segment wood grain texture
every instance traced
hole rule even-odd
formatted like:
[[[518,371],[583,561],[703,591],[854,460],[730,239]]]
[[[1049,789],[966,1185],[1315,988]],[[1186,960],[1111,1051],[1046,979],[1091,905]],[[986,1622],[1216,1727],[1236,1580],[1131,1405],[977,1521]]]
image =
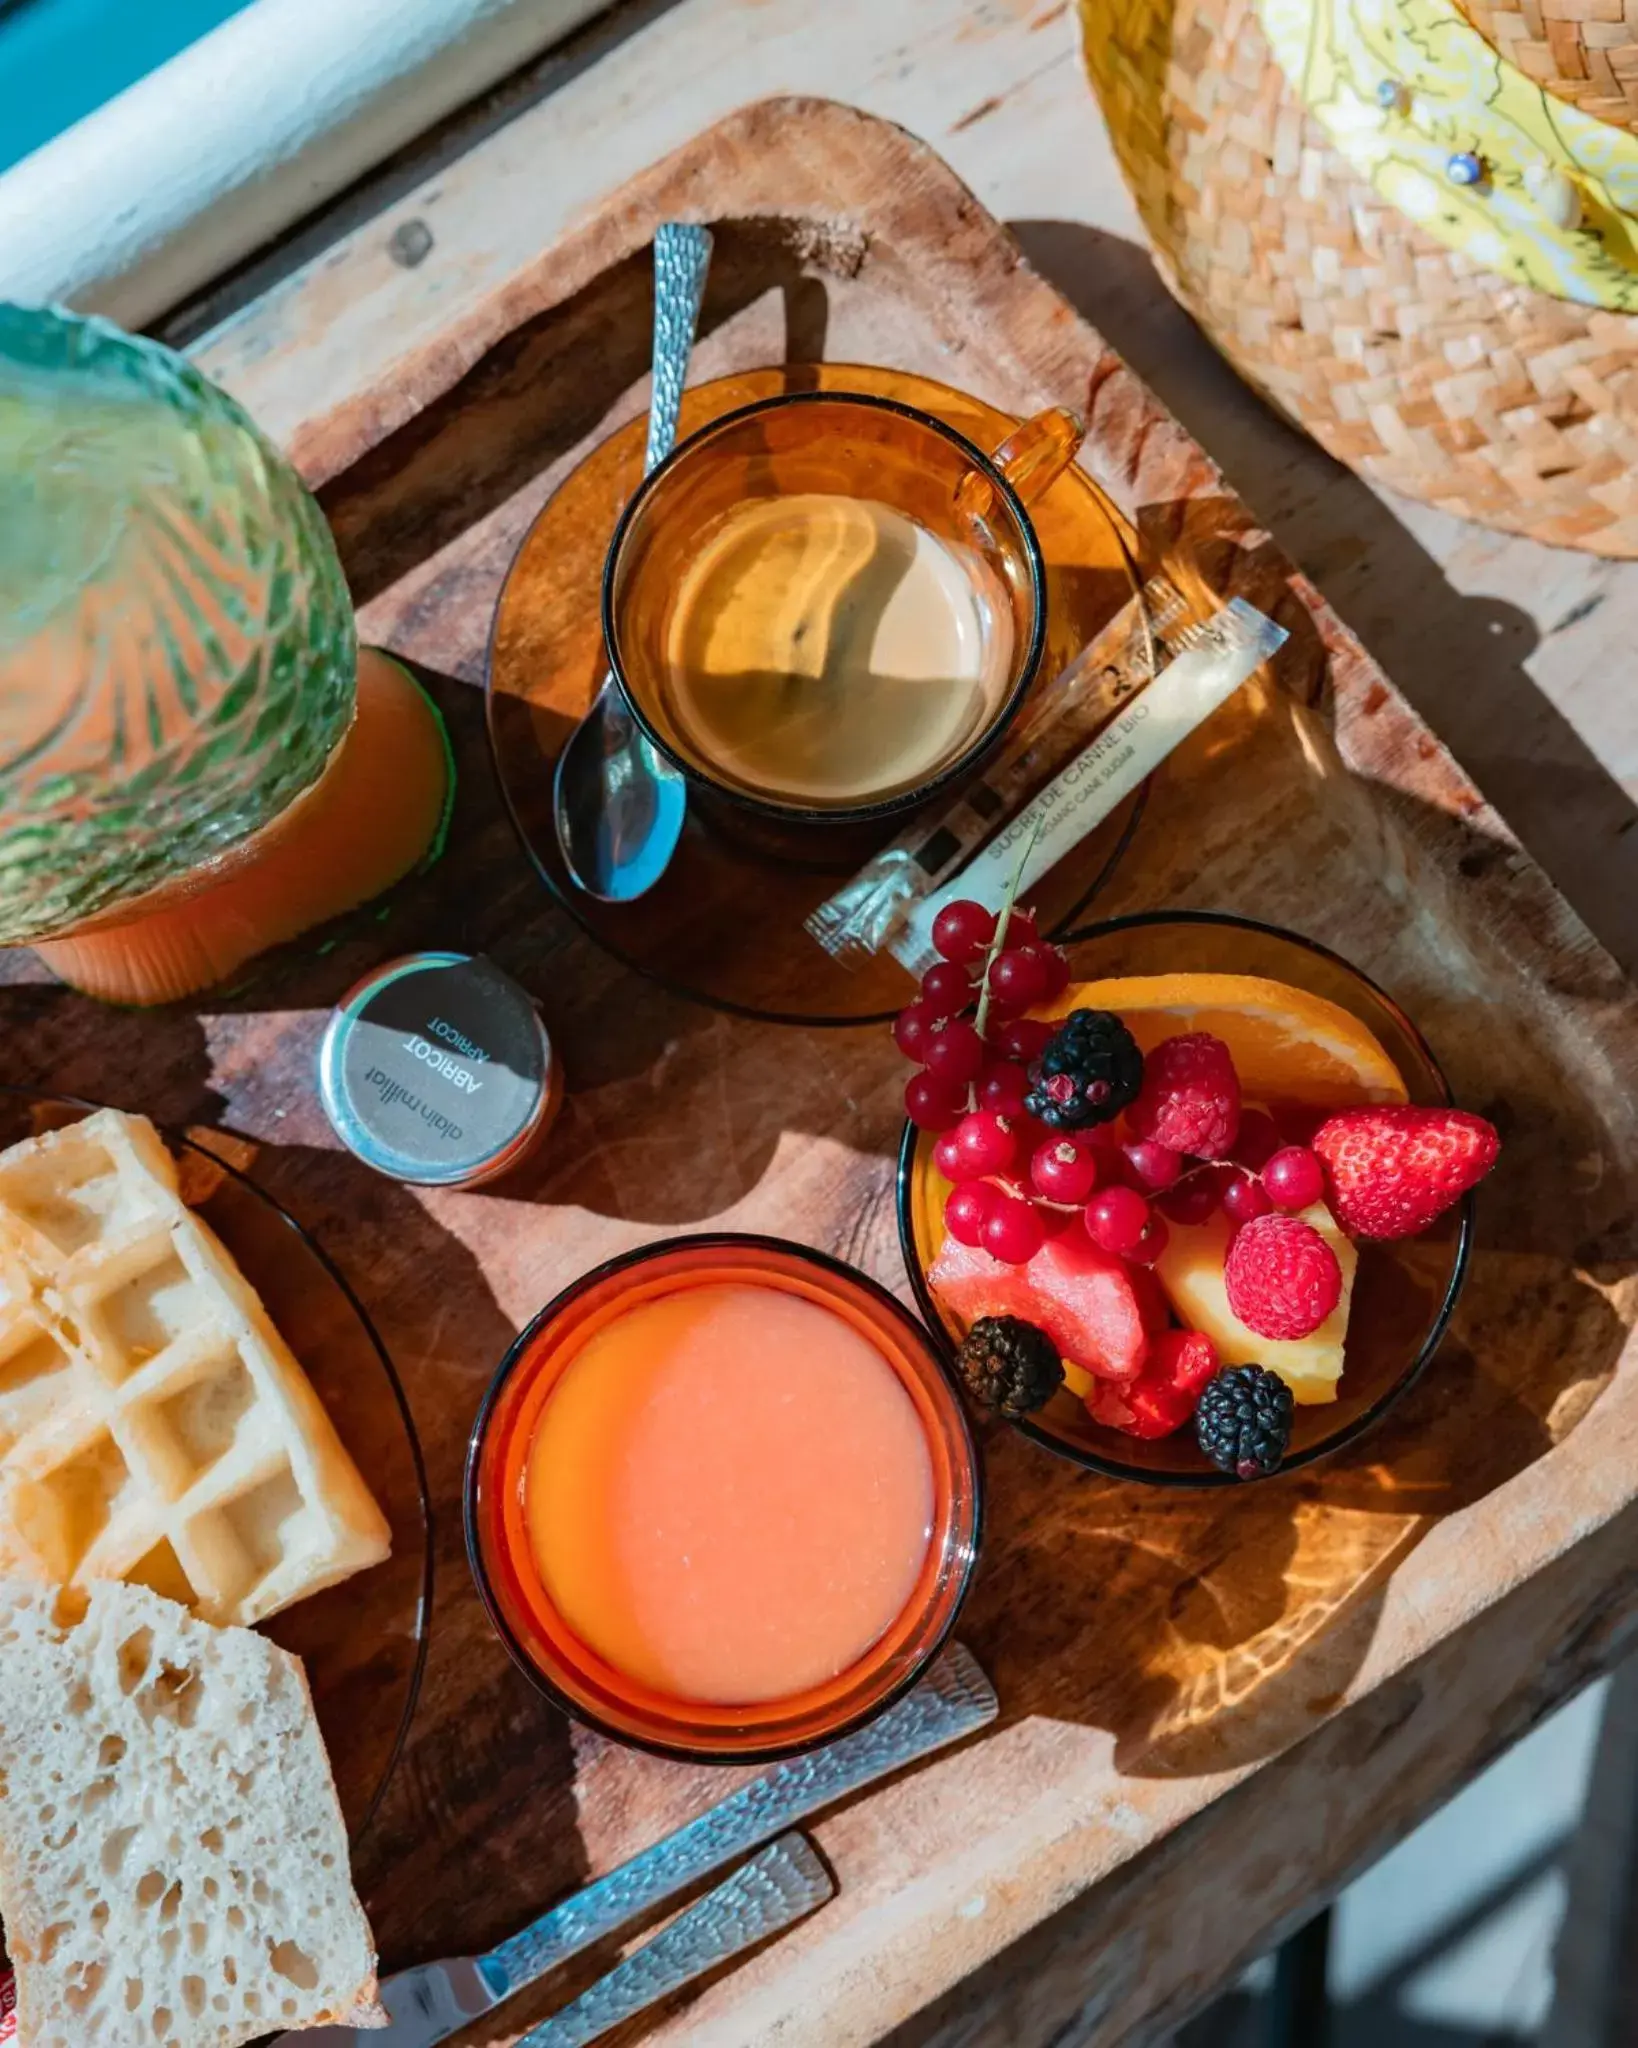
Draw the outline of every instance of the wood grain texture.
[[[644,1238],[705,1223],[783,1231],[842,1253],[902,1289],[889,1197],[900,1068],[883,1033],[794,1034],[692,1010],[617,969],[540,895],[497,812],[473,689],[500,575],[531,514],[578,453],[642,405],[643,248],[660,217],[708,219],[740,276],[765,260],[766,289],[707,304],[701,375],[805,348],[929,370],[1015,412],[1092,394],[1092,466],[1149,544],[1276,613],[1292,632],[1275,681],[1218,715],[1165,772],[1110,907],[1205,904],[1268,916],[1335,944],[1398,995],[1426,1029],[1464,1100],[1505,1123],[1508,1153],[1482,1204],[1474,1273],[1441,1359],[1386,1427],[1349,1457],[1242,1495],[1169,1498],[1086,1479],[1003,1430],[987,1433],[992,1526],[964,1633],[999,1684],[1004,1719],[987,1738],[824,1821],[816,1832],[842,1890],[815,1920],[639,2038],[719,2044],[1001,2041],[1117,2042],[1178,2016],[1238,1958],[1630,1638],[1638,1403],[1627,1339],[1635,1308],[1638,1041],[1628,986],[1460,769],[1141,382],[1042,279],[937,158],[888,125],[830,105],[751,107],[625,188],[574,237],[529,262],[400,359],[390,380],[290,423],[290,439],[336,522],[370,635],[422,665],[452,718],[465,775],[449,857],[389,911],[268,961],[245,988],[154,1017],[102,1012],[16,966],[4,999],[19,1076],[229,1128],[259,1143],[264,1177],[337,1256],[384,1331],[424,1436],[440,1522],[429,1682],[409,1751],[358,1870],[388,1965],[493,1938],[718,1795],[724,1778],[627,1755],[563,1724],[507,1666],[466,1580],[455,1513],[464,1430],[514,1328],[574,1273]],[[324,1010],[367,963],[417,944],[484,947],[542,996],[572,1082],[563,1122],[529,1176],[488,1193],[415,1192],[378,1182],[333,1146],[310,1087]],[[918,2012],[999,1956],[972,2021]],[[1013,2025],[1020,1962],[1040,1979]]]

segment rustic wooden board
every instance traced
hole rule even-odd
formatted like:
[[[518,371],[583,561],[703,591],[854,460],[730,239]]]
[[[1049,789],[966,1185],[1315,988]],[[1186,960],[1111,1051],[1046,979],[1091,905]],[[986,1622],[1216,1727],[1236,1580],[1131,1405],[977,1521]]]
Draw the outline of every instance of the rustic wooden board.
[[[1004,1431],[988,1435],[992,1512],[986,1559],[963,1630],[998,1681],[1005,1715],[994,1734],[822,1824],[842,1895],[805,1929],[722,1981],[652,2037],[718,2043],[867,2043],[904,2021],[904,2039],[1043,2041],[1069,1996],[1082,2012],[1074,2040],[1110,2041],[1210,1990],[1216,1972],[1475,1760],[1495,1701],[1553,1697],[1628,1640],[1638,1413],[1626,1337],[1636,1309],[1632,993],[1469,782],[1146,389],[1046,285],[935,156],[885,124],[818,102],[748,108],[625,189],[577,235],[519,270],[377,387],[306,419],[291,441],[341,533],[368,634],[424,665],[453,719],[465,776],[449,858],[389,912],[267,962],[242,989],[148,1017],[99,1010],[15,966],[4,1000],[17,1077],[233,1129],[258,1143],[260,1172],[347,1269],[397,1357],[428,1451],[441,1563],[428,1682],[410,1749],[359,1867],[388,1965],[495,1936],[718,1794],[722,1778],[627,1755],[564,1725],[510,1670],[466,1582],[455,1512],[464,1429],[515,1327],[568,1276],[643,1238],[708,1222],[788,1232],[840,1252],[902,1287],[889,1198],[900,1066],[881,1032],[803,1036],[692,1010],[612,966],[540,895],[498,814],[473,689],[500,574],[530,515],[578,453],[642,406],[645,242],[668,214],[711,221],[734,288],[709,302],[700,375],[807,349],[929,371],[1016,412],[1094,393],[1093,468],[1154,547],[1186,546],[1222,591],[1242,590],[1292,629],[1277,685],[1219,715],[1164,774],[1110,907],[1204,904],[1270,916],[1335,944],[1398,994],[1426,1028],[1464,1100],[1505,1122],[1509,1150],[1482,1203],[1474,1275],[1441,1359],[1387,1427],[1350,1457],[1244,1495],[1174,1499],[1088,1480]],[[537,1168],[493,1194],[417,1193],[380,1183],[335,1148],[311,1092],[311,1062],[326,1008],[365,964],[416,944],[484,946],[544,998],[572,1080],[566,1117]],[[958,2018],[910,2016],[1025,1937],[1100,1965],[1004,2020],[1010,1988]],[[1177,1957],[1205,1843],[1234,1880],[1235,1913],[1201,1914],[1193,1966]],[[985,1982],[1015,1987],[1017,1955]]]

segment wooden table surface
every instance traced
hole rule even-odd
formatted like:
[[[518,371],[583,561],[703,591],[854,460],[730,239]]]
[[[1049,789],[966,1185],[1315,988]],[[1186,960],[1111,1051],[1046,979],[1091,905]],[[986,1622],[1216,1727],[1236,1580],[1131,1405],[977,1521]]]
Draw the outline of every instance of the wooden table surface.
[[[1638,735],[1619,659],[1638,598],[1638,566],[1611,566],[1491,536],[1419,509],[1386,504],[1270,416],[1218,361],[1154,279],[1081,74],[1071,8],[992,0],[686,0],[622,8],[505,104],[508,119],[477,140],[464,128],[360,199],[358,224],[324,247],[262,292],[198,341],[197,355],[278,437],[368,386],[585,214],[607,190],[737,104],[782,89],[827,94],[898,120],[933,144],[1017,234],[1033,263],[1098,325],[1208,449],[1465,765],[1600,938],[1627,967],[1638,958],[1638,894],[1625,781]],[[1221,1801],[1132,1858],[1121,1806],[1106,1804],[1105,1759],[1086,1758],[1107,1875],[1086,1890],[1084,1860],[1045,1906],[1008,1898],[1003,1830],[989,1887],[969,1901],[980,1973],[915,2019],[884,2008],[881,2038],[955,2048],[1151,2039],[1206,1998],[1240,1962],[1284,1931],[1638,1634],[1633,1514],[1602,1522],[1585,1541],[1461,1629],[1411,1671],[1374,1673],[1368,1647],[1353,1686],[1360,1703],[1248,1778],[1226,1773]],[[246,1071],[217,1074],[242,1129],[282,1115]],[[668,2040],[758,2039],[709,2000],[699,2021],[666,2029]],[[1423,1548],[1424,1568],[1460,1574],[1459,1547],[1439,1530]],[[984,1922],[1033,1930],[997,1953]],[[1092,1814],[1066,1807],[1063,1833],[1085,1835]]]

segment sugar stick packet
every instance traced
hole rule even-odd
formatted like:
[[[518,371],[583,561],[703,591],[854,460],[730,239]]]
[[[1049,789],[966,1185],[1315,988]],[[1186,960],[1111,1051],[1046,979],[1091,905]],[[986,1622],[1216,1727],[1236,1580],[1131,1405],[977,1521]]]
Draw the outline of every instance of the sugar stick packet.
[[[1026,839],[1035,838],[1024,864],[1018,893],[1025,895],[1267,660],[1288,637],[1284,630],[1243,600],[1236,597],[1208,623],[1192,631],[1183,650],[951,880],[916,901],[890,943],[891,952],[918,976],[938,957],[931,940],[932,923],[947,902],[968,898],[994,907],[1001,902]]]
[[[939,815],[919,817],[866,864],[857,875],[808,915],[805,927],[825,950],[845,964],[856,964],[881,952],[917,903],[958,870],[1006,816],[1076,754],[1113,715],[1151,682],[1159,664],[1178,650],[1173,636],[1185,629],[1188,603],[1172,584],[1157,576],[1133,597],[1026,708],[982,772]]]

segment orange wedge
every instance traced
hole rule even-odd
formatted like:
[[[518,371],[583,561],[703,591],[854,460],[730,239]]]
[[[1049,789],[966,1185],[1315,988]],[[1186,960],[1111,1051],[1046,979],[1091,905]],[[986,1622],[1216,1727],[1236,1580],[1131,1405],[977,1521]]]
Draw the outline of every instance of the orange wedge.
[[[1408,1094],[1398,1068],[1373,1033],[1345,1008],[1300,988],[1271,979],[1223,973],[1179,973],[1166,975],[1122,977],[1075,984],[1034,1014],[1052,1019],[1082,1007],[1118,1012],[1145,1054],[1165,1038],[1188,1032],[1210,1032],[1228,1044],[1245,1099],[1257,1102],[1293,1101],[1319,1108],[1352,1106],[1364,1101],[1404,1102]]]

